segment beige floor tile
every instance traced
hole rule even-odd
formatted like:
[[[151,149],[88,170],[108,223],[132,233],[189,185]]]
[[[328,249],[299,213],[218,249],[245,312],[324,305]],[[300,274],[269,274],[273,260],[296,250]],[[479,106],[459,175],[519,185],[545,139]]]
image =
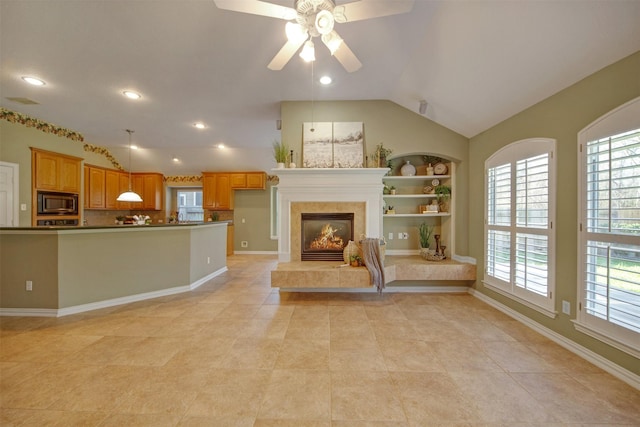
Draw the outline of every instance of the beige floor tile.
[[[314,340],[284,339],[280,353],[275,365],[275,369],[298,369],[325,370],[329,370],[329,350],[330,348],[328,340]]]
[[[454,382],[447,373],[429,372],[412,373],[406,372],[391,373],[393,382],[399,391],[403,406],[409,421],[417,425],[432,425],[432,423],[461,423],[473,421],[478,419],[477,409],[474,400],[465,395],[462,388]]]
[[[548,413],[565,423],[629,423],[638,422],[640,418],[634,417],[630,413],[624,414],[600,396],[599,392],[581,388],[581,384],[566,374],[558,373],[537,373],[533,374],[523,373],[515,373],[510,375],[539,402],[543,405]],[[637,409],[636,414],[640,413]]]
[[[285,337],[287,339],[303,339],[326,340],[330,340],[330,325],[328,319],[319,321],[317,320],[302,320],[291,318]]]
[[[122,414],[116,413],[108,416],[99,426],[104,427],[139,426],[143,427],[145,426],[152,427],[171,427],[176,425],[182,416],[170,414]]]
[[[429,343],[445,369],[449,372],[464,371],[487,371],[502,372],[505,370],[485,353],[477,342],[461,340],[454,341],[440,342]]]
[[[304,370],[283,370],[274,370],[257,418],[265,419],[314,420],[330,420],[332,404],[331,395],[331,378],[329,372]]]
[[[253,427],[332,427],[332,423],[328,420],[324,421],[310,420],[304,420],[298,419],[294,420],[278,419],[257,419],[253,425]]]
[[[427,372],[443,372],[445,369],[434,349],[432,344],[423,341],[413,340],[382,339],[378,341],[388,371],[404,371]]]
[[[263,338],[284,339],[289,325],[289,320],[276,320],[268,319],[254,318],[247,321],[244,329],[239,333],[239,337],[252,338]]]
[[[110,415],[106,412],[79,412],[67,411],[45,410],[29,410],[17,409],[15,410],[0,410],[0,425],[5,427],[22,426],[48,426],[57,427],[80,426],[99,426]]]
[[[283,340],[277,339],[238,338],[234,343],[219,365],[224,368],[235,369],[239,368],[246,369],[272,369],[279,355]]]
[[[253,427],[255,418],[253,417],[200,417],[184,416],[177,425],[177,427]]]
[[[277,264],[276,256],[235,255],[228,258],[229,271],[213,279],[193,291],[60,318],[0,317],[0,425],[39,426],[109,425],[277,427],[472,427],[558,427],[637,426],[640,418],[640,392],[557,345],[550,340],[473,297],[465,294],[422,294],[292,293],[270,288],[270,272]]]
[[[386,372],[331,372],[332,420],[360,420],[383,421],[407,421],[397,389]]]
[[[34,376],[30,376],[26,379],[10,386],[5,386],[3,377],[2,382],[0,400],[0,407],[5,408],[38,409],[47,409],[64,394],[87,382],[99,371],[100,367],[93,365],[52,365],[46,365]]]
[[[344,322],[332,321],[330,325],[330,339],[332,340],[351,339],[356,336],[360,339],[376,340],[376,337],[368,320],[363,321],[365,322],[352,322],[354,321]]]
[[[492,372],[481,372],[459,371],[448,373],[466,401],[473,401],[477,412],[477,421],[492,423],[540,423],[559,422],[562,421],[549,413],[546,407],[532,398],[531,394],[520,385],[508,373]]]
[[[543,372],[558,371],[555,367],[533,352],[526,346],[518,342],[501,342],[497,341],[487,342],[478,342],[481,349],[494,361],[505,370],[509,372]]]

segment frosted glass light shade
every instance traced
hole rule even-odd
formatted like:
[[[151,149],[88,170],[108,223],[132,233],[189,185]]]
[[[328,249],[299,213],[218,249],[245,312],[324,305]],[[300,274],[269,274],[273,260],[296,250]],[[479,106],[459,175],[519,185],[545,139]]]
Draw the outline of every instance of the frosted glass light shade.
[[[118,196],[117,201],[128,202],[142,202],[142,198],[136,193],[132,191],[128,191],[123,193]]]

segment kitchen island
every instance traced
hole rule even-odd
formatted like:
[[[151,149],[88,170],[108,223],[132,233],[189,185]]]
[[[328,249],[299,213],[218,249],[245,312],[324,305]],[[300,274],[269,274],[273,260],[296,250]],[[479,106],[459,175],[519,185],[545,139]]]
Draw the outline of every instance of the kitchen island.
[[[205,282],[226,271],[226,247],[227,221],[220,222],[126,226],[39,227],[27,228],[0,228],[0,315],[25,316],[60,316],[193,290]]]

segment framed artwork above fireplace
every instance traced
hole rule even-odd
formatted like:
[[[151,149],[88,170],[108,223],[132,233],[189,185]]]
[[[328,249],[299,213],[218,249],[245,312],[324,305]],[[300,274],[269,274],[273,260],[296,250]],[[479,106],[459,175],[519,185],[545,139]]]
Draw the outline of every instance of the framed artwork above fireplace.
[[[362,122],[304,122],[303,127],[303,167],[308,168],[364,168],[364,135]]]

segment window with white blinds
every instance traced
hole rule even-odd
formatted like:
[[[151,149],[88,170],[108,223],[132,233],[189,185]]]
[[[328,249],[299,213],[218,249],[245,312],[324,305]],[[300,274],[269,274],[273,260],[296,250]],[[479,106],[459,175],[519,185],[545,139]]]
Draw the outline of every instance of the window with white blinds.
[[[551,317],[555,316],[554,306],[555,236],[553,225],[555,214],[554,198],[555,190],[555,140],[536,138],[516,142],[504,147],[485,162],[486,180],[486,256],[484,284],[490,288],[515,299]]]
[[[580,143],[581,198],[580,269],[580,307],[578,323],[589,328],[604,337],[605,341],[614,340],[622,343],[624,351],[630,348],[632,353],[640,351],[640,118],[636,116],[636,129],[596,138],[584,138]]]

